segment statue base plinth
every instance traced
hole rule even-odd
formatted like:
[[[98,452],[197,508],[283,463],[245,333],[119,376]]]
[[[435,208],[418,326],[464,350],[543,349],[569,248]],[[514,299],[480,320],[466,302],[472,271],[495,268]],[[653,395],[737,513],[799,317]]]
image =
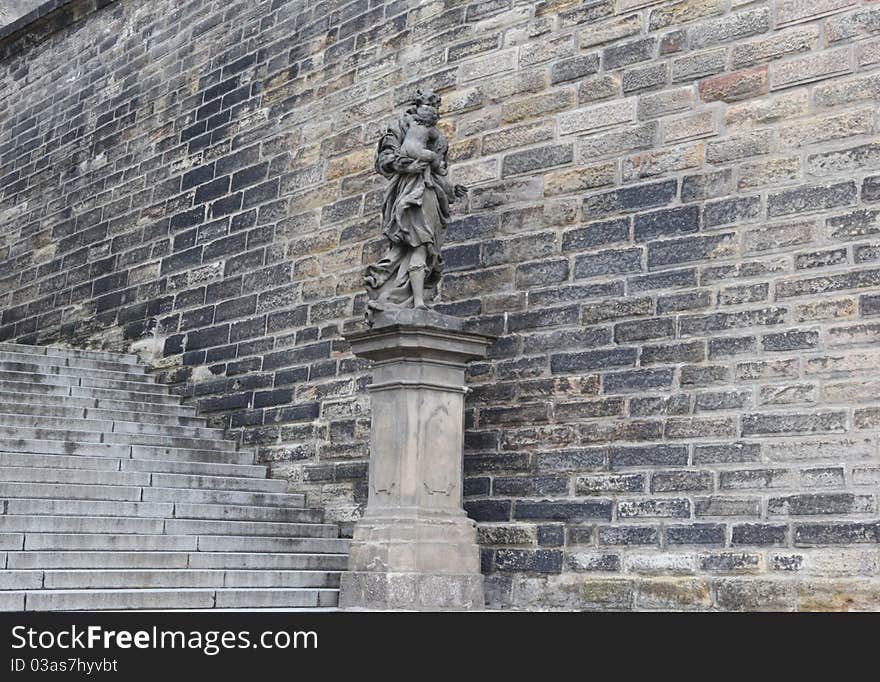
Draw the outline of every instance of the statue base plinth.
[[[374,328],[348,337],[355,355],[373,360],[373,382],[369,387],[372,405],[371,450],[368,501],[364,516],[356,523],[350,548],[348,571],[341,578],[340,607],[353,610],[471,610],[483,608],[483,587],[475,523],[462,511],[462,452],[463,446],[464,372],[467,361],[484,357],[491,338],[462,331],[462,320],[430,311],[410,310],[376,315]]]
[[[476,540],[475,523],[463,515],[456,517],[424,519],[392,517],[382,519],[365,517],[357,523],[350,547],[349,570],[341,576],[340,608],[356,610],[477,610],[484,607],[483,579],[479,569],[479,550]]]

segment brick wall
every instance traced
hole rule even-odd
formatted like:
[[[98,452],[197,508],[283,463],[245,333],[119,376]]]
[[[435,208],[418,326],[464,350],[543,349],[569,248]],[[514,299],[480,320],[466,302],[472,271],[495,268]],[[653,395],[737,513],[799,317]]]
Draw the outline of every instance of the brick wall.
[[[370,173],[376,134],[417,84],[441,90],[456,179],[473,187],[449,228],[440,310],[472,318],[472,326],[499,336],[489,361],[472,366],[466,441],[466,507],[479,524],[491,604],[535,608],[877,608],[880,603],[880,141],[880,3],[855,0],[654,0],[306,1],[118,1],[0,62],[0,339],[137,350],[218,424],[230,427],[281,475],[343,522],[353,520],[364,500],[369,422],[366,366],[352,359],[341,336],[361,323],[360,270],[381,248],[377,218],[383,182]]]

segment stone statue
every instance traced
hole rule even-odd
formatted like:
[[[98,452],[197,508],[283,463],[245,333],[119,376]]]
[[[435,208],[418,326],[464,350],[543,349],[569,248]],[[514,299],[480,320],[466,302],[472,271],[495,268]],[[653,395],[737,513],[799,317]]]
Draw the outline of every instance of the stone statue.
[[[367,305],[367,321],[371,325],[374,312],[426,308],[425,299],[432,297],[442,274],[442,258],[440,254],[445,230],[449,217],[449,204],[468,193],[463,185],[452,185],[448,178],[448,142],[437,127],[441,98],[433,92],[418,90],[410,105],[379,139],[375,163],[375,170],[389,180],[383,203],[383,233],[389,241],[388,248],[379,261],[367,267],[365,283],[369,298]]]

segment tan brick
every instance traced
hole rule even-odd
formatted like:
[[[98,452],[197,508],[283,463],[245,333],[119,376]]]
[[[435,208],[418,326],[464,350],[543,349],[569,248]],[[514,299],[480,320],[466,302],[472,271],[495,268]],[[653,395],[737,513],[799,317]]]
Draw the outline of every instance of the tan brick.
[[[640,119],[652,118],[691,108],[695,105],[694,89],[690,86],[684,86],[642,95],[639,99],[639,105],[638,110]]]
[[[797,590],[797,610],[802,611],[822,611],[843,612],[856,611],[875,612],[880,602],[880,579],[858,579],[825,581],[812,580],[799,583]]]
[[[802,322],[854,318],[858,308],[855,300],[850,298],[841,299],[822,300],[800,304],[795,307],[794,316],[795,321]]]
[[[714,111],[703,111],[663,120],[663,139],[665,143],[677,142],[716,135],[716,116]]]
[[[880,73],[836,81],[816,87],[814,97],[816,104],[821,107],[832,107],[844,104],[863,100],[880,98]]]
[[[334,158],[328,161],[325,176],[327,180],[332,180],[343,176],[352,175],[367,170],[373,166],[374,149],[371,147],[354,151],[348,154]]]
[[[746,127],[769,124],[793,118],[807,113],[809,108],[809,96],[806,91],[800,90],[770,98],[740,103],[731,106],[726,109],[724,117],[725,125],[731,128]]]
[[[781,26],[809,20],[844,10],[857,4],[857,0],[776,0],[776,26]]]
[[[761,66],[716,76],[699,81],[699,93],[704,102],[718,101],[731,102],[757,97],[764,94],[768,91],[768,66]]]
[[[519,62],[521,67],[527,67],[554,59],[575,55],[575,43],[573,34],[551,35],[549,37],[538,40],[532,40],[525,48],[521,50]]]
[[[743,236],[743,248],[745,253],[756,253],[782,249],[796,245],[813,243],[816,238],[817,230],[817,225],[815,221],[799,221],[795,222],[765,226],[747,231]]]
[[[588,48],[630,36],[640,33],[642,25],[642,14],[632,14],[590,24],[580,32],[579,43],[582,49]]]
[[[623,180],[628,182],[642,178],[664,175],[678,171],[698,167],[702,164],[704,155],[704,148],[702,144],[690,145],[664,149],[654,149],[642,152],[629,157],[624,161],[622,170]]]
[[[677,578],[651,579],[638,581],[637,602],[637,607],[645,609],[659,609],[665,611],[671,611],[701,609],[708,609],[711,604],[711,599],[708,584],[705,579]]]
[[[559,115],[557,119],[559,134],[563,135],[598,130],[629,122],[635,121],[636,115],[635,108],[636,98],[629,98],[622,100],[614,101],[595,105]]]
[[[719,73],[725,70],[727,65],[727,48],[722,47],[690,54],[673,60],[671,74],[673,82],[681,82]]]
[[[738,179],[737,184],[738,189],[745,190],[760,187],[771,186],[799,179],[801,173],[800,158],[794,155],[793,157],[762,159],[741,164],[737,168]]]
[[[511,48],[501,52],[495,52],[479,58],[462,62],[459,68],[459,77],[465,82],[492,76],[515,69],[517,64],[517,48]]]
[[[603,74],[597,76],[581,80],[578,87],[578,103],[583,104],[616,96],[621,93],[621,77],[617,74]]]
[[[776,33],[768,37],[750,41],[740,44],[734,45],[732,49],[732,63],[735,68],[740,68],[812,50],[818,45],[820,34],[818,26],[797,27]]]
[[[707,146],[707,160],[713,163],[720,163],[768,153],[772,151],[773,139],[773,132],[769,130],[757,130],[730,136],[721,140],[709,142]]]
[[[502,105],[502,121],[508,124],[542,116],[574,107],[576,102],[574,87],[568,87],[508,103]]]
[[[869,41],[856,46],[856,62],[861,67],[868,66],[880,63],[880,39]]]
[[[544,196],[552,196],[578,192],[588,189],[609,185],[615,183],[617,163],[613,161],[609,161],[588,166],[551,173],[544,176]]]
[[[453,170],[453,177],[455,182],[466,186],[470,186],[495,179],[498,177],[498,164],[497,159],[483,159],[469,164],[457,164]]]
[[[854,111],[813,117],[796,121],[790,124],[781,126],[779,132],[780,144],[786,148],[798,147],[860,135],[870,134],[875,131],[877,114],[874,108],[867,108]]]
[[[555,135],[555,122],[551,119],[505,128],[496,132],[487,133],[482,140],[483,154],[492,154],[514,148],[527,146],[536,143],[553,139]]]
[[[678,0],[674,2],[668,2],[650,12],[648,29],[652,31],[693,21],[701,18],[723,14],[726,8],[726,2],[722,0]]]
[[[862,8],[855,11],[828,18],[825,22],[826,39],[830,43],[842,41],[848,41],[880,33],[880,8],[875,5]]]
[[[775,90],[825,79],[848,72],[852,70],[850,51],[848,47],[807,55],[771,65],[771,89]]]

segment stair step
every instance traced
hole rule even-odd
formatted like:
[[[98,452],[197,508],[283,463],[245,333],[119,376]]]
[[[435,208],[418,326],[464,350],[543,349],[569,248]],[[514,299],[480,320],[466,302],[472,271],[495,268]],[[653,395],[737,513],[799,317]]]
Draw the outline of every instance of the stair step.
[[[302,495],[287,493],[256,493],[252,492],[166,488],[151,487],[143,489],[143,501],[156,502],[172,502],[176,504],[209,504],[272,507],[291,507],[302,506]],[[4,497],[0,489],[0,498]]]
[[[176,419],[180,419],[182,424],[190,424],[204,427],[205,420],[196,416],[195,407],[180,404],[176,405],[161,405],[138,402],[117,401],[102,399],[65,396],[49,396],[45,394],[20,392],[16,393],[0,391],[0,406],[4,413],[70,417],[80,417],[109,420],[122,420],[155,424],[174,424]]]
[[[63,370],[68,370],[72,373],[53,373],[44,371],[49,368],[32,365],[6,363],[0,365],[0,381],[25,383],[32,382],[38,385],[70,387],[83,387],[99,389],[111,389],[149,395],[169,396],[168,386],[155,383],[153,375],[120,375],[116,377],[106,375],[116,374],[105,372],[103,377],[97,370],[76,370],[72,368],[59,368]]]
[[[241,478],[249,477],[264,479],[267,475],[267,467],[260,465],[248,465],[152,460],[59,455],[53,454],[9,453],[0,452],[0,467],[5,466],[64,469],[80,469],[98,471],[115,471],[154,472],[211,476],[227,476]]]
[[[4,351],[73,359],[86,359],[110,361],[126,364],[136,364],[140,363],[138,355],[86,349],[73,349],[54,346],[42,346],[4,342],[0,342],[0,350]]]
[[[23,482],[118,486],[150,486],[151,473],[142,472],[98,471],[83,469],[46,469],[31,467],[0,466],[0,482]]]
[[[43,586],[43,580],[44,572],[40,570],[5,570],[0,572],[0,590],[17,590],[38,589]]]
[[[148,552],[171,551],[197,551],[198,536],[188,535],[149,534],[145,535],[132,534],[96,533],[73,534],[69,533],[61,534],[40,532],[25,534],[24,551],[144,551]]]
[[[0,515],[0,533],[56,533],[79,534],[93,533],[124,534],[160,534],[164,532],[165,518],[139,517],[58,515],[41,515],[33,516],[10,514]]]
[[[15,411],[15,406],[3,405],[0,409],[11,409],[10,413],[0,411],[0,427],[33,428],[56,430],[77,430],[129,435],[148,435],[180,437],[205,440],[222,441],[227,438],[223,430],[204,427],[167,425],[163,425],[133,421],[122,421],[85,417],[85,409],[79,409],[77,416],[59,416],[39,413],[35,410],[29,413]]]
[[[5,452],[0,452],[0,467],[23,467],[57,469],[61,470],[68,469],[84,469],[96,471],[119,471],[121,459],[106,458],[102,457],[73,456],[52,454],[13,453]]]
[[[134,471],[100,471],[84,469],[48,469],[29,467],[0,466],[0,483],[35,483],[81,485],[87,486],[144,487],[154,486],[166,488],[189,488],[199,490],[228,490],[250,492],[284,493],[287,489],[287,482],[279,479],[249,478],[238,478],[226,476],[202,476],[185,474],[157,473]]]
[[[115,552],[97,551],[19,551],[15,552],[7,552],[7,569],[31,569],[46,568],[63,569],[102,568],[188,568],[188,554],[184,552],[129,552],[119,551]]]
[[[160,472],[172,474],[190,474],[208,476],[224,476],[240,478],[256,478],[265,479],[268,474],[267,466],[250,464],[234,464],[207,462],[168,461],[162,460],[131,459],[129,460],[121,460],[121,471],[141,471]]]
[[[189,555],[189,568],[197,568],[255,570],[273,569],[280,570],[300,569],[317,570],[346,570],[348,558],[346,554],[332,554],[278,553],[274,554],[235,552],[199,552]]]
[[[33,375],[29,375],[31,381],[11,381],[4,379],[0,379],[0,392],[7,393],[21,393],[40,394],[58,399],[62,397],[87,398],[92,400],[100,399],[170,406],[180,406],[180,398],[166,393],[156,393],[87,386],[76,386],[47,383],[34,383]]]
[[[37,498],[65,499],[87,501],[108,501],[112,500],[132,502],[141,502],[142,488],[138,487],[39,483],[11,482],[0,482],[0,499],[26,498],[30,499]],[[175,501],[173,500],[147,500],[151,501]],[[0,524],[4,517],[0,516]]]
[[[187,504],[177,503],[174,508],[174,518],[186,519],[241,520],[275,522],[312,522],[319,523],[323,521],[323,511],[316,509],[295,508],[287,507],[268,507],[233,505]]]
[[[74,551],[70,552],[50,551],[9,551],[7,555],[7,569],[14,570],[54,569],[61,570],[92,569],[227,569],[250,570],[274,569],[279,570],[344,570],[347,563],[347,556],[343,554],[316,554],[300,553],[278,554],[221,553],[205,552],[132,552]]]
[[[69,571],[48,570],[44,571],[8,571],[13,575],[4,582],[0,574],[0,586],[7,584],[12,585],[1,589],[33,589],[43,586],[50,589],[115,589],[158,588],[261,587],[296,588],[311,587],[338,588],[340,575],[338,571],[300,570],[249,570],[175,569],[139,570],[135,569],[103,570],[88,569]]]
[[[163,473],[153,473],[151,486],[163,488],[175,488],[223,490],[276,493],[286,493],[289,485],[286,480],[278,479],[237,478],[226,476],[204,476],[185,474]]]
[[[22,533],[0,532],[0,550],[15,550],[22,549],[24,539],[24,535]]]
[[[85,358],[75,358],[5,350],[0,347],[0,366],[7,363],[22,364],[31,364],[52,367],[61,367],[85,370],[106,371],[136,375],[144,375],[148,373],[145,366],[137,363],[124,363],[120,362]]]
[[[158,519],[173,517],[175,505],[171,503],[115,501],[96,500],[43,499],[7,499],[6,513],[10,515],[53,516],[135,517]]]
[[[70,441],[86,443],[100,443],[124,445],[146,445],[185,449],[217,450],[225,452],[236,452],[236,442],[225,440],[197,439],[184,437],[147,434],[106,432],[99,430],[86,430],[84,422],[79,429],[54,429],[50,428],[0,425],[0,439],[13,439]]]
[[[144,367],[136,365],[123,369],[102,367],[101,363],[85,361],[88,366],[81,364],[68,365],[65,360],[45,357],[32,357],[7,353],[0,351],[0,372],[23,372],[31,374],[37,374],[43,377],[51,376],[82,377],[108,380],[127,381],[157,385],[155,381],[155,375],[148,373]]]
[[[253,465],[254,453],[184,448],[176,448],[159,446],[131,445],[31,439],[16,439],[0,438],[0,452],[43,454],[79,455],[94,457],[108,457],[120,459],[151,459]]]
[[[171,534],[200,535],[228,535],[259,536],[336,538],[338,531],[337,525],[332,524],[310,523],[289,523],[267,522],[201,520],[179,519],[170,519],[165,521],[165,532]]]
[[[337,605],[338,591],[334,589],[308,588],[283,588],[275,590],[236,588],[226,589],[194,588],[189,589],[81,590],[48,590],[6,593],[9,595],[22,595],[24,609],[30,611],[126,610],[184,609],[189,610],[221,608],[313,608]],[[17,603],[10,598],[10,603]]]
[[[299,494],[210,489],[204,489],[169,487],[168,488],[74,484],[32,483],[24,482],[0,482],[0,499],[52,499],[56,500],[63,499],[86,501],[156,502],[180,504],[206,504],[269,507],[302,507],[303,496]]]
[[[299,553],[334,554],[347,554],[350,540],[336,537],[324,538],[301,538],[260,536],[200,535],[199,540],[199,552],[235,552],[276,554]]]

